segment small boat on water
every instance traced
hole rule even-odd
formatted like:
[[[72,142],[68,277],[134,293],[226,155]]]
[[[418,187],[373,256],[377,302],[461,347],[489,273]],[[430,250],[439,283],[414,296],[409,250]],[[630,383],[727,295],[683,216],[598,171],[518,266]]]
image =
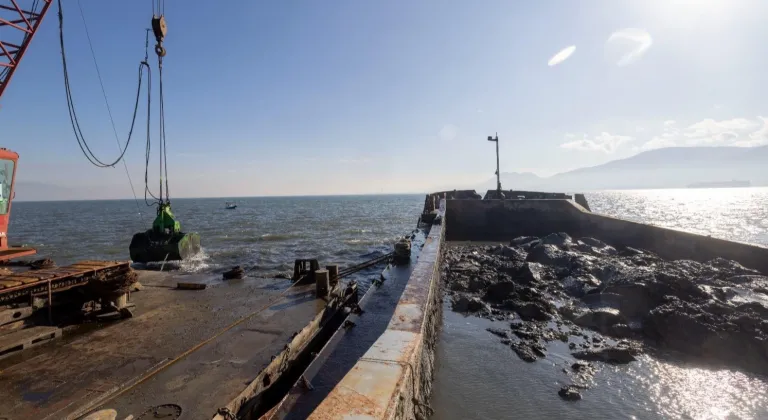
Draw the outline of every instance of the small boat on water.
[[[237,204],[236,204],[233,202],[226,202],[225,204],[225,208],[228,209],[233,209],[237,208]]]

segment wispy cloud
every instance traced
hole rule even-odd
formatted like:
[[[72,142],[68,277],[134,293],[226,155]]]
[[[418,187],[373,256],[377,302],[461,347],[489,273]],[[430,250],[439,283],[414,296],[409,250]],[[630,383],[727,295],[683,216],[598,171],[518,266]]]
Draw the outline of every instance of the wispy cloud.
[[[569,133],[565,135],[566,140],[571,140],[560,145],[561,148],[574,150],[600,152],[610,154],[615,152],[622,145],[630,142],[634,140],[632,136],[614,135],[607,132],[603,132],[594,137],[590,137],[584,134],[580,140],[576,135]]]
[[[558,65],[566,60],[574,53],[576,49],[576,45],[572,45],[563,49],[558,52],[553,56],[552,56],[548,62],[548,66],[552,67]]]
[[[668,147],[719,146],[727,146],[748,147],[768,144],[768,124],[766,117],[757,117],[756,119],[738,118],[723,120],[705,119],[684,127],[679,127],[677,123],[665,122],[661,133],[642,145],[638,150],[647,150]]]
[[[606,42],[606,50],[611,55],[617,54],[616,66],[625,66],[634,62],[643,56],[653,43],[651,35],[645,30],[633,28],[626,28],[612,33]]]

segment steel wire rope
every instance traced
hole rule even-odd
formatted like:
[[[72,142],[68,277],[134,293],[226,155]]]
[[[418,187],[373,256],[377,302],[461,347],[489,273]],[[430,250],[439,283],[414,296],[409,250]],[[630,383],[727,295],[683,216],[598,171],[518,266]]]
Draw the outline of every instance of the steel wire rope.
[[[149,189],[148,184],[148,169],[150,156],[150,144],[148,138],[147,147],[147,153],[145,165],[145,201],[147,205],[170,203],[170,196],[167,157],[167,143],[165,125],[165,119],[163,71],[163,58],[165,55],[165,51],[162,47],[162,36],[155,32],[157,39],[157,43],[155,50],[158,57],[159,97],[159,121],[158,125],[159,133],[159,194],[156,198]],[[151,0],[153,15],[153,26],[155,18],[163,18],[165,10],[165,0]],[[146,197],[148,191],[155,201],[151,204],[147,202]]]
[[[91,54],[99,81],[112,128],[115,139],[119,150],[122,149],[117,131],[116,126],[106,92],[98,63],[93,46],[82,6],[80,0],[78,0],[78,6],[88,42]],[[121,159],[132,193],[140,219],[143,220],[143,214],[141,211],[133,183],[125,159]],[[139,83],[139,92],[141,87],[141,76],[140,74]],[[147,91],[148,98],[150,94],[150,90]],[[136,105],[138,107],[138,95]]]
[[[149,207],[153,206],[156,204],[161,204],[161,200],[153,194],[149,186],[149,163],[151,155],[151,95],[147,94],[147,118],[146,135],[145,158],[145,169],[144,180],[145,182],[144,197],[145,204]],[[149,29],[146,30],[145,45],[145,57],[143,63],[146,67],[148,71],[148,92],[151,92],[152,80],[151,73],[151,69],[148,63],[149,56],[148,52],[149,44]],[[148,194],[154,201],[150,203],[148,200]]]
[[[162,175],[165,179],[165,201],[170,203],[170,196],[168,172],[167,157],[167,148],[165,127],[164,102],[163,77],[162,57],[159,57],[159,83],[160,119],[159,124],[160,126],[161,160],[161,200],[163,199],[162,194]]]

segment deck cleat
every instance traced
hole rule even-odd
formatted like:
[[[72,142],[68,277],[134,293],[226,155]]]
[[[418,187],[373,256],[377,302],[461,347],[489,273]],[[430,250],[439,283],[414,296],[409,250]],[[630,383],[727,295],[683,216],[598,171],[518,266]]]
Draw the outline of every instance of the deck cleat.
[[[129,247],[131,259],[135,262],[143,263],[182,260],[192,257],[200,252],[200,236],[196,233],[182,233],[180,224],[175,218],[171,210],[170,202],[163,202],[158,207],[158,213],[153,223],[152,228],[144,232],[136,233],[133,237]]]
[[[406,265],[410,262],[411,254],[411,240],[406,237],[399,240],[394,246],[393,261],[396,265]]]

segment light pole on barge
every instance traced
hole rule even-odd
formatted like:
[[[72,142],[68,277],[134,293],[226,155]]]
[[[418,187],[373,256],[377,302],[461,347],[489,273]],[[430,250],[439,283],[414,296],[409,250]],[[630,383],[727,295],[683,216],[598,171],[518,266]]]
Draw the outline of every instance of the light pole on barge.
[[[499,164],[499,144],[498,133],[496,133],[495,137],[491,136],[488,136],[487,141],[491,141],[496,143],[496,164],[497,170],[496,168],[497,184],[497,198],[500,199],[502,198],[501,191],[500,175]]]

